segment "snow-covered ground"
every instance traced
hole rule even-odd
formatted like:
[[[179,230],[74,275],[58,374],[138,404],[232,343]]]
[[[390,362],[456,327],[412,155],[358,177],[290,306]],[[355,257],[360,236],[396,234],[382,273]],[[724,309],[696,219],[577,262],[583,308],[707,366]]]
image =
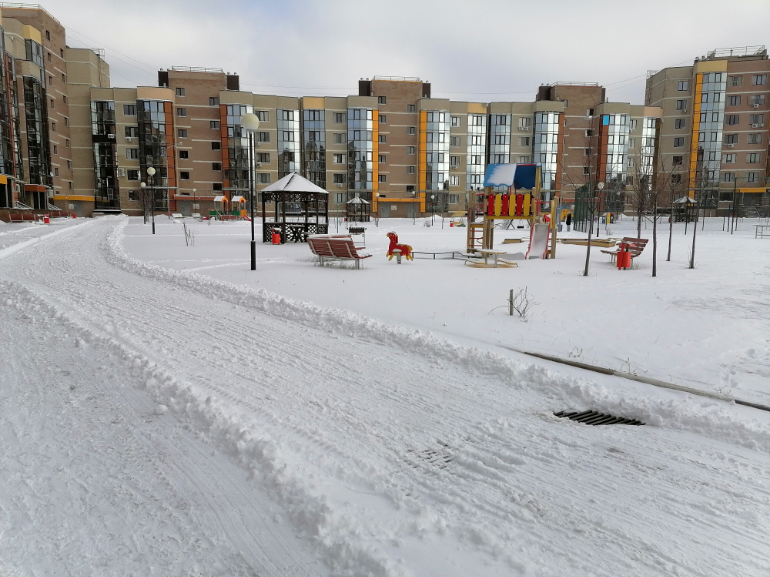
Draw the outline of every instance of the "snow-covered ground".
[[[196,244],[186,247],[181,225],[161,218],[155,238],[139,219],[107,218],[45,226],[9,225],[0,228],[0,408],[0,575],[485,575],[766,575],[770,564],[770,490],[770,413],[533,359],[510,349],[552,354],[770,405],[770,243],[755,239],[745,225],[732,237],[713,226],[698,232],[696,270],[685,268],[691,237],[675,231],[672,263],[659,248],[659,277],[650,278],[650,245],[634,271],[616,271],[595,248],[590,277],[580,277],[586,249],[560,245],[554,261],[520,261],[517,269],[472,269],[455,260],[386,261],[387,231],[393,229],[417,251],[463,250],[465,229],[426,227],[399,220],[368,227],[366,241],[373,254],[362,269],[314,266],[306,245],[258,246],[257,272],[249,271],[249,223],[192,223]],[[588,408],[641,420],[647,425],[591,427],[554,417],[552,411]],[[507,291],[526,287],[539,304],[526,321],[506,315]],[[631,235],[634,226],[618,223],[613,236]],[[525,236],[524,231],[497,231],[497,239]]]

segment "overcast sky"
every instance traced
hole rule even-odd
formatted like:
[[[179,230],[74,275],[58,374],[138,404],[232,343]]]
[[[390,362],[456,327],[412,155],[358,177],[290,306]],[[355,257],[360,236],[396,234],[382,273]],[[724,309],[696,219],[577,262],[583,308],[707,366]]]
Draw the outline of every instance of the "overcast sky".
[[[770,31],[770,0],[506,0],[380,0],[376,2],[339,0],[129,0],[40,0],[41,4],[66,27],[70,47],[104,47],[114,86],[157,85],[157,69],[178,66],[213,67],[240,74],[242,90],[291,96],[356,94],[358,79],[376,76],[413,76],[432,83],[432,96],[471,101],[533,100],[539,85],[563,81],[598,82],[606,87],[609,100],[643,104],[646,72],[669,66],[691,64],[694,58],[716,48],[767,44]]]

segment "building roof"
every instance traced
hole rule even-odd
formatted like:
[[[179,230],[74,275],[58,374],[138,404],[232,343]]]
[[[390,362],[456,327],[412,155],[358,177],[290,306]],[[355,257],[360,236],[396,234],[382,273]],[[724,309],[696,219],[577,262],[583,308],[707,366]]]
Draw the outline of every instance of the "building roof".
[[[261,192],[309,192],[327,194],[329,192],[323,189],[296,173],[292,173],[265,187]]]

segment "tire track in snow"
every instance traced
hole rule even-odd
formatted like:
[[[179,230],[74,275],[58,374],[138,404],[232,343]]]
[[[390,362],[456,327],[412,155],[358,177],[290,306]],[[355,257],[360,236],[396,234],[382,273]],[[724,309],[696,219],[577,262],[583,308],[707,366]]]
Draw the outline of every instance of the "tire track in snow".
[[[510,363],[504,368],[493,354],[465,352],[455,361],[439,356],[440,364],[422,357],[439,346],[427,336],[403,334],[405,344],[392,346],[399,333],[380,335],[373,324],[357,325],[358,318],[315,317],[323,330],[311,327],[314,311],[267,303],[268,314],[245,304],[242,295],[190,290],[180,275],[137,276],[134,264],[124,271],[105,262],[96,247],[107,232],[105,223],[66,254],[45,260],[59,272],[58,278],[48,278],[32,265],[13,278],[44,298],[96,340],[102,338],[143,361],[149,392],[161,400],[180,399],[180,403],[210,402],[174,413],[210,442],[221,447],[238,447],[230,453],[277,497],[296,526],[315,541],[328,564],[345,575],[367,565],[374,574],[399,575],[407,570],[391,558],[425,554],[413,542],[420,533],[463,544],[463,554],[490,564],[489,575],[526,571],[530,552],[538,551],[564,571],[650,575],[671,569],[686,575],[707,575],[735,564],[740,554],[749,557],[767,523],[726,531],[722,541],[701,546],[702,560],[689,559],[683,552],[694,546],[690,534],[694,527],[712,531],[713,517],[689,518],[685,508],[697,505],[688,484],[675,475],[638,477],[637,471],[653,471],[658,462],[649,449],[667,447],[671,432],[648,427],[643,431],[583,427],[546,414],[553,403],[596,393],[544,371]],[[748,479],[723,469],[719,484],[705,489],[708,499],[718,500],[720,491],[734,483],[748,487],[731,518],[736,519],[752,508],[767,508],[767,498],[757,491],[768,468],[759,464]],[[407,456],[437,445],[437,439],[449,445],[455,460],[444,470]],[[681,456],[700,451],[701,438],[681,433]],[[660,506],[642,492],[648,479],[662,495],[675,497]],[[612,498],[605,504],[590,501],[581,489],[593,485]],[[578,388],[574,397],[544,387],[547,378]],[[607,449],[596,449],[597,440],[624,447],[625,462]],[[351,507],[349,501],[362,492],[372,494]],[[597,542],[603,543],[602,559],[590,552]],[[359,519],[382,506],[388,514]],[[600,468],[606,461],[613,478],[607,481]],[[753,567],[743,559],[742,568],[750,575]],[[217,416],[228,426],[211,427]],[[361,370],[361,358],[367,358],[367,371]],[[448,553],[448,562],[462,563]]]

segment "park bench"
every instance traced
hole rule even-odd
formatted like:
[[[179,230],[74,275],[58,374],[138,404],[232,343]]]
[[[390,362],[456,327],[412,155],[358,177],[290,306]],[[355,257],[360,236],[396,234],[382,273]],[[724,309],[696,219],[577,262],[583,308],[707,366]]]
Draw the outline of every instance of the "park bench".
[[[624,237],[614,249],[608,250],[603,250],[600,252],[610,255],[612,264],[616,261],[617,254],[621,251],[621,247],[625,244],[626,250],[630,253],[631,261],[640,255],[648,242],[648,239],[635,238],[629,237]]]
[[[321,234],[317,235],[309,235],[306,239],[312,253],[319,257],[319,262],[322,267],[326,260],[351,260],[355,261],[356,269],[360,269],[360,263],[363,259],[371,257],[373,255],[359,253],[359,250],[366,247],[355,247],[351,235],[330,235]]]
[[[12,213],[10,214],[9,215],[9,222],[13,223],[14,222],[22,222],[23,218],[23,215],[19,213]]]

